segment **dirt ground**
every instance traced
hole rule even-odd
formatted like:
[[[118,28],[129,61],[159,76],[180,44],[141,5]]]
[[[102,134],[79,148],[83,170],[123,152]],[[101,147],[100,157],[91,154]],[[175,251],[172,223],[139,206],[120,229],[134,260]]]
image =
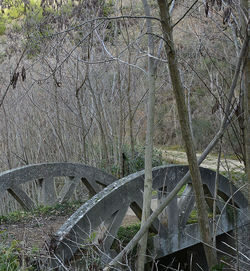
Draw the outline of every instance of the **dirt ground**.
[[[17,240],[23,250],[27,252],[36,249],[40,249],[44,248],[50,239],[70,216],[50,216],[42,217],[42,216],[35,219],[30,220],[22,222],[18,222],[13,224],[0,224],[0,232],[2,232],[2,237],[0,234],[0,242],[3,242],[4,237],[6,237],[5,242],[7,241]],[[138,223],[139,221],[137,217],[131,214],[127,214],[122,223],[123,226],[128,226],[135,223]]]
[[[187,162],[186,153],[182,151],[169,150],[165,150],[161,148],[157,148],[162,151],[163,157],[169,161],[173,161],[174,163],[178,162],[179,163],[187,164]],[[222,171],[227,171],[227,170],[239,172],[243,172],[244,170],[244,164],[239,162],[238,160],[221,158],[220,169]],[[217,156],[213,155],[208,155],[206,159],[204,160],[200,166],[211,169],[216,170],[217,166]],[[199,159],[200,154],[198,152],[197,156]]]
[[[66,221],[68,217],[62,216],[49,216],[47,217],[40,217],[28,221],[13,223],[15,224],[4,224],[0,225],[0,232],[3,232],[3,236],[6,235],[7,240],[18,240],[21,245],[26,250],[37,248],[41,248],[44,246],[45,242],[49,240],[49,239],[60,227]]]

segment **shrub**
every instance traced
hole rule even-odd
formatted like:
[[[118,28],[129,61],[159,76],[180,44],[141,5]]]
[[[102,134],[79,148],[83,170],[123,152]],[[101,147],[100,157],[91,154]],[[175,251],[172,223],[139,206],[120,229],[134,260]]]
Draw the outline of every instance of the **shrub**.
[[[140,228],[140,223],[136,223],[138,224],[131,225],[126,227],[122,226],[119,229],[117,233],[117,238],[121,241],[122,245],[122,246],[126,246],[129,242],[135,235],[139,230]]]
[[[15,271],[20,270],[20,259],[19,254],[20,250],[18,247],[18,242],[14,240],[10,243],[8,244],[7,240],[7,236],[4,232],[0,232],[1,236],[0,237],[1,242],[0,243],[0,271]]]
[[[131,151],[130,149],[125,147],[124,153],[125,157],[124,166],[124,176],[131,174],[144,169],[145,167],[145,147],[143,146],[139,146],[136,148],[136,152],[134,157],[131,157]],[[153,150],[152,165],[154,167],[159,166],[163,164],[162,152],[159,150],[155,149]],[[112,175],[116,175],[118,171],[119,167],[120,166],[114,165],[111,170]]]
[[[145,168],[145,148],[144,146],[142,147],[138,147],[137,149],[136,156],[132,159],[129,160],[129,173],[133,173],[143,169]],[[159,166],[163,164],[162,153],[160,150],[155,149],[153,150],[152,165],[154,167]]]

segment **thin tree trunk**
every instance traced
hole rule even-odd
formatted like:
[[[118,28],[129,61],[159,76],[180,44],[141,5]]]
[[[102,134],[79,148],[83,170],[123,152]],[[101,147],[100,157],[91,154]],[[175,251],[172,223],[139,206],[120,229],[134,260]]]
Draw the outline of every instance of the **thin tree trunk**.
[[[118,140],[119,148],[118,146],[119,156],[119,174],[120,178],[124,177],[123,174],[124,174],[123,161],[123,103],[121,87],[121,77],[120,65],[118,61],[117,62],[117,85],[119,96],[119,125]]]
[[[203,243],[209,270],[217,264],[216,250],[213,248],[212,237],[209,226],[209,223],[204,191],[198,164],[197,161],[193,139],[192,140],[191,128],[189,124],[188,113],[187,108],[185,103],[184,90],[181,80],[179,70],[177,66],[177,60],[174,47],[171,21],[169,11],[165,0],[158,0],[162,29],[164,38],[166,42],[165,46],[168,58],[168,63],[173,89],[174,94],[176,102],[182,134],[183,141],[184,141],[189,165],[190,173],[195,194],[197,210],[199,229],[201,234],[201,238]]]
[[[250,86],[250,59],[249,61],[250,52],[248,52],[248,57],[246,66],[244,72],[245,89],[244,92],[244,125],[245,145],[245,150],[246,164],[245,169],[248,182],[248,202],[250,202],[250,135]]]
[[[119,171],[118,173],[120,178],[122,178],[124,174],[124,170],[123,143],[123,99],[122,94],[121,75],[121,69],[119,61],[117,60],[116,65],[117,69],[117,89],[119,97],[119,117],[118,124],[119,122],[118,129],[118,155],[119,167]],[[114,36],[116,40],[116,46],[115,48],[116,52],[116,56],[118,60],[119,57],[119,52],[118,47],[119,49],[118,32],[118,25],[116,21],[115,26],[115,31]],[[118,5],[116,8],[116,12],[118,15]]]
[[[54,74],[53,79],[53,84],[54,90],[55,102],[56,118],[57,126],[55,130],[60,143],[62,152],[63,159],[66,163],[67,159],[67,156],[65,148],[63,141],[61,125],[60,118],[59,100],[58,99],[58,89],[55,76]]]
[[[93,103],[98,117],[97,122],[100,132],[101,153],[101,157],[103,165],[103,167],[107,167],[109,163],[108,154],[108,149],[106,139],[105,131],[104,133],[105,128],[102,124],[103,120],[103,116],[102,115],[101,110],[99,107],[95,92],[94,91],[92,87],[91,81],[89,77],[89,69],[87,72],[87,79],[89,87],[90,92],[92,96]]]
[[[133,159],[135,155],[135,142],[133,132],[133,117],[134,115],[132,111],[131,102],[131,68],[130,64],[131,62],[130,35],[128,30],[128,26],[126,22],[124,20],[126,33],[126,39],[124,35],[124,40],[128,49],[128,76],[126,92],[128,107],[128,122],[129,136],[131,152],[131,158]]]
[[[191,91],[190,86],[187,91],[188,91],[187,96],[187,102],[188,118],[189,123],[191,134],[192,139],[193,141],[195,146],[195,140],[193,132],[192,119],[191,106],[190,101]]]
[[[80,131],[82,143],[82,147],[83,159],[84,163],[87,163],[87,158],[86,141],[85,128],[83,116],[82,111],[82,107],[80,99],[80,92],[82,88],[82,86],[78,88],[77,87],[76,92],[77,106],[78,110],[80,123],[81,129]]]
[[[130,98],[131,92],[131,68],[129,64],[128,69],[128,77],[127,88],[126,95],[127,93],[128,110],[129,128],[130,145],[131,149],[131,155],[132,159],[134,158],[135,154],[135,145],[133,133],[133,115],[131,107],[131,96]],[[128,57],[128,62],[130,65],[131,59],[131,54],[129,48]]]
[[[248,200],[250,203],[250,135],[250,81],[250,50],[248,46],[248,51],[246,56],[245,59],[245,63],[243,73],[243,88],[244,94],[243,92],[244,105],[243,103],[244,111],[244,132],[245,162],[245,170],[248,182]],[[241,20],[241,26],[245,35],[245,39],[249,39],[250,34],[250,30],[248,21],[246,20],[249,20],[249,16],[248,12],[249,8],[248,4],[248,0],[241,0],[240,3],[241,13],[242,11]]]
[[[219,152],[218,156],[217,165],[215,181],[214,193],[213,210],[213,246],[216,247],[216,218],[217,200],[218,184],[219,172],[220,168],[221,156],[221,144],[223,143],[220,143]]]
[[[151,202],[152,194],[152,164],[153,142],[154,121],[155,101],[155,88],[156,72],[156,68],[154,59],[150,56],[154,55],[154,42],[152,34],[152,23],[150,19],[147,19],[148,45],[148,51],[149,55],[148,60],[148,79],[147,77],[148,85],[148,93],[147,116],[147,126],[146,137],[145,160],[145,178],[144,183],[143,206],[142,214],[141,227],[142,227],[150,215]],[[138,253],[137,270],[139,271],[143,271],[144,269],[146,253],[148,234],[146,231],[139,243]],[[142,0],[143,5],[146,16],[150,16],[150,8],[148,4],[147,0]]]
[[[9,129],[8,120],[6,112],[4,105],[2,106],[4,115],[5,136],[5,144],[4,144],[6,147],[6,157],[7,161],[8,169],[11,169],[12,167],[11,155],[9,139]]]

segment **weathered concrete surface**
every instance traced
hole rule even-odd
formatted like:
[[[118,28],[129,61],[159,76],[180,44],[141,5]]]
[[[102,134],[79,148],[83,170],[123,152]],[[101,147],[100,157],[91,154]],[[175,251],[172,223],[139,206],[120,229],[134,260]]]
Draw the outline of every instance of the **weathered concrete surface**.
[[[163,236],[160,234],[154,238],[154,255],[157,255],[157,257],[162,257],[164,256],[197,244],[201,242],[201,238],[197,223],[193,223],[195,224],[190,224],[178,229],[179,230],[174,232],[172,231],[168,232],[167,236]],[[226,212],[221,215],[217,217],[217,230],[216,234],[219,235],[229,232],[235,229],[235,225],[233,221],[229,218]],[[250,222],[250,218],[245,214],[248,212],[248,208],[240,209],[237,215],[237,223],[241,230],[248,226]],[[212,222],[210,219],[210,228],[212,232]],[[247,233],[250,234],[250,232]]]
[[[6,190],[20,203],[23,208],[28,210],[33,209],[35,205],[31,198],[26,194],[20,186],[20,185],[29,181],[37,180],[41,186],[42,200],[42,204],[49,205],[54,203],[57,201],[61,202],[67,200],[72,194],[80,180],[84,183],[89,190],[91,194],[99,192],[104,187],[115,181],[115,177],[99,169],[81,164],[71,163],[45,163],[41,164],[30,165],[6,171],[2,172],[0,175],[0,198]],[[56,198],[54,183],[54,177],[68,177],[68,182],[66,182],[60,193],[58,198]]]
[[[75,252],[91,240],[93,235],[98,242],[95,244],[101,245],[104,254],[111,255],[110,247],[119,227],[125,213],[129,206],[135,213],[140,218],[142,206],[142,195],[144,176],[144,171],[141,171],[114,182],[96,195],[78,209],[60,229],[56,234],[52,254],[64,262],[72,258]],[[186,220],[194,206],[192,199],[188,209],[186,206],[186,201],[177,201],[175,205],[177,209],[175,212],[171,212],[172,216],[176,215],[176,218],[166,223],[171,230],[172,237],[169,240],[168,233],[168,228],[166,228],[163,221],[156,220],[153,229],[159,232],[158,245],[154,244],[158,249],[157,256],[165,254],[193,244],[193,238],[187,237],[187,233],[191,234],[195,231],[198,231],[197,226],[186,226]],[[188,166],[182,166],[170,165],[154,168],[153,171],[153,189],[167,192],[171,191],[167,187],[171,189],[178,183],[188,170]],[[242,193],[232,186],[226,178],[220,175],[218,186],[218,195],[225,201],[229,200],[233,194],[234,203],[238,208],[244,210],[249,205]],[[210,197],[213,196],[214,188],[215,172],[204,168],[200,168],[202,178],[206,195]],[[221,221],[222,228],[226,231],[231,230],[229,222],[224,222],[224,217],[222,214]],[[187,196],[193,197],[190,192],[191,180],[189,180],[187,188]],[[100,233],[98,229],[101,224],[105,225]],[[55,260],[53,264],[56,266],[59,263]],[[170,240],[170,247],[166,244]],[[199,241],[199,235],[195,236]],[[185,219],[180,219],[184,215]],[[108,245],[104,243],[108,240]],[[182,236],[185,231],[186,234]]]

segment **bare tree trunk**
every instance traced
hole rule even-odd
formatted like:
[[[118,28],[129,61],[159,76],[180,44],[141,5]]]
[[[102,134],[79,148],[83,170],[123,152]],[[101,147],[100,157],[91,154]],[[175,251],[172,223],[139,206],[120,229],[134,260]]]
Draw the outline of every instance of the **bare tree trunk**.
[[[60,118],[60,111],[59,107],[58,92],[57,81],[54,74],[53,79],[53,85],[54,89],[55,103],[56,116],[57,126],[55,130],[61,146],[63,159],[66,163],[67,159],[67,156],[65,148],[63,141],[61,125]]]
[[[188,91],[187,96],[187,103],[188,117],[189,123],[191,134],[192,139],[194,143],[195,146],[195,140],[193,132],[192,119],[191,106],[190,101],[191,91],[190,86],[187,91]]]
[[[187,108],[185,102],[184,89],[181,80],[179,70],[177,66],[177,60],[174,47],[171,21],[168,7],[165,0],[158,0],[163,36],[165,40],[165,46],[168,58],[168,63],[173,89],[174,94],[177,105],[178,112],[182,135],[185,146],[191,176],[194,190],[195,194],[197,210],[199,229],[201,234],[201,238],[203,243],[209,270],[211,270],[213,266],[217,264],[216,251],[217,250],[213,249],[212,236],[210,232],[208,216],[207,209],[199,167],[197,161],[194,144],[189,123],[188,114]]]
[[[11,155],[9,139],[9,129],[8,120],[6,112],[4,105],[2,107],[3,109],[4,117],[5,139],[5,144],[4,144],[6,147],[6,156],[8,168],[11,169],[12,167]]]
[[[89,71],[89,69],[87,66],[87,79],[90,93],[91,93],[94,106],[97,116],[98,116],[97,121],[98,126],[100,131],[100,135],[101,151],[101,157],[103,165],[103,167],[107,167],[109,163],[108,154],[108,150],[106,138],[107,134],[105,134],[105,128],[103,123],[103,115],[102,115],[100,106],[98,104],[97,98],[91,83]]]
[[[245,144],[246,164],[245,168],[248,182],[248,200],[250,203],[250,135],[250,86],[250,81],[249,77],[250,73],[250,62],[249,60],[250,52],[248,52],[247,64],[246,64],[244,72],[245,89],[244,92],[244,122],[245,122],[244,126]]]
[[[119,174],[120,178],[124,177],[123,174],[124,174],[123,163],[123,103],[121,87],[121,76],[120,65],[118,61],[117,62],[117,85],[119,96],[119,128],[118,137],[118,141],[119,147],[118,145],[119,159]]]
[[[154,59],[150,56],[154,55],[154,42],[152,34],[152,23],[150,19],[147,19],[148,45],[148,53],[150,54],[148,57],[148,72],[147,76],[148,84],[148,94],[147,117],[146,145],[145,152],[145,175],[144,184],[143,205],[142,218],[141,223],[141,227],[142,227],[150,215],[151,202],[152,194],[152,163],[153,141],[154,120],[155,94],[156,66]],[[146,232],[143,236],[139,243],[138,255],[137,270],[142,271],[144,270],[146,251],[147,246],[148,232]],[[150,8],[148,4],[147,0],[142,0],[143,5],[146,16],[150,16]]]
[[[250,203],[250,135],[250,81],[250,50],[248,46],[248,52],[245,58],[245,62],[243,74],[243,95],[244,105],[243,103],[244,111],[244,137],[245,157],[245,171],[247,176],[248,184],[248,200]],[[248,0],[241,0],[240,3],[241,13],[242,11],[241,18],[241,25],[243,32],[246,36],[245,38],[249,39],[250,33],[249,22],[248,24],[249,19],[248,8],[249,10],[248,4]]]
[[[135,145],[133,133],[133,115],[131,107],[131,72],[131,68],[129,64],[128,69],[128,77],[127,88],[126,95],[127,93],[128,110],[129,128],[130,145],[131,149],[131,155],[132,159],[134,158],[135,154]],[[128,55],[128,62],[130,65],[131,59],[131,54],[129,50]]]
[[[216,247],[216,218],[217,200],[218,194],[217,196],[218,190],[218,182],[219,174],[221,159],[221,147],[222,143],[220,142],[218,158],[217,163],[216,175],[215,180],[214,194],[213,209],[213,246]]]
[[[119,97],[119,118],[118,123],[119,121],[118,136],[118,155],[119,167],[119,171],[118,173],[120,178],[124,177],[124,170],[123,147],[123,99],[122,95],[121,76],[121,69],[119,61],[117,60],[116,67],[117,67],[117,89]],[[118,25],[116,21],[115,26],[115,31],[114,36],[116,40],[116,47],[115,45],[116,55],[117,59],[119,58],[119,54],[118,45],[119,47],[118,40]],[[116,9],[117,15],[118,13],[118,7],[117,5]]]
[[[81,94],[82,88],[85,82],[85,78],[79,88],[78,86],[76,89],[76,93],[75,93],[77,101],[77,106],[79,114],[80,125],[81,129],[80,133],[81,133],[82,146],[83,158],[84,163],[87,163],[87,158],[86,141],[86,137],[84,121],[82,111],[82,105],[80,100],[80,96]]]
[[[128,30],[128,26],[126,22],[127,21],[124,21],[126,33],[126,38],[124,34],[124,40],[128,49],[128,76],[127,83],[126,94],[128,106],[128,123],[129,137],[131,152],[131,158],[133,159],[135,155],[135,142],[133,132],[133,118],[134,116],[132,111],[131,102],[131,65],[130,67],[131,59],[130,38],[130,35]]]

